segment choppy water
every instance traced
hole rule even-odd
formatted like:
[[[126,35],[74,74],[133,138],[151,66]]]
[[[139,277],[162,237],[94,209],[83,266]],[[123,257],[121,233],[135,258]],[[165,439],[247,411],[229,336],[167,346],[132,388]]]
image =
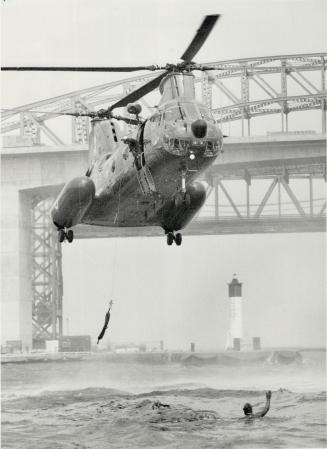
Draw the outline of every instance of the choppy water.
[[[308,354],[303,364],[285,365],[258,363],[236,367],[228,366],[202,366],[121,364],[95,361],[54,363],[12,364],[2,366],[2,448],[48,449],[157,448],[212,448],[317,447],[326,447],[326,417],[325,354]],[[273,390],[271,409],[263,419],[246,420],[241,416],[244,402],[252,402],[254,409],[264,405],[266,389]],[[170,407],[152,407],[156,400]]]

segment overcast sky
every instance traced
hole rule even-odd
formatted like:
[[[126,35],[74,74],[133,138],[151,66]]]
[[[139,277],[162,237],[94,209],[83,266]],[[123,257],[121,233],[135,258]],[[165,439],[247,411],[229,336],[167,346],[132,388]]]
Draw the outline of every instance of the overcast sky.
[[[104,341],[164,341],[169,348],[188,348],[191,341],[204,349],[215,349],[224,347],[228,325],[227,284],[235,271],[244,285],[244,312],[247,337],[261,336],[264,345],[323,345],[325,341],[325,245],[324,234],[309,234],[185,237],[181,247],[167,247],[164,238],[140,238],[76,241],[71,245],[63,245],[65,327],[68,316],[70,333],[90,334],[95,338],[102,325],[105,311],[110,298],[115,300],[110,331]],[[211,1],[141,0],[137,1],[83,0],[8,0],[2,3],[2,65],[132,65],[177,62],[192,38],[204,15],[217,13],[224,14],[196,58],[199,63],[246,57],[301,53],[314,53],[326,51],[327,34],[326,29],[327,1]],[[7,73],[2,76],[2,107],[13,107],[128,76],[123,74],[91,74]],[[320,115],[308,114],[308,123],[298,129],[320,129]],[[267,120],[257,132],[263,134],[270,130]],[[272,128],[277,119],[271,118]]]

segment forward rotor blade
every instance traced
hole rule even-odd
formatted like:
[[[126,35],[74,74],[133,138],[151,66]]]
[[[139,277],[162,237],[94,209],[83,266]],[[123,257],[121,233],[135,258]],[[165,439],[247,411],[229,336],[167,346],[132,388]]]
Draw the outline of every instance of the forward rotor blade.
[[[196,34],[189,46],[182,56],[181,59],[187,62],[191,62],[193,58],[197,53],[200,49],[206,40],[218,19],[221,15],[209,15],[206,16]]]
[[[14,114],[19,113],[44,114],[53,115],[60,116],[58,115],[69,116],[73,116],[77,117],[82,116],[92,117],[96,115],[96,112],[92,111],[78,113],[80,112],[61,112],[36,110],[22,109],[1,109],[1,111]]]
[[[5,66],[1,67],[1,71],[52,71],[75,72],[130,72],[134,71],[147,70],[154,71],[158,69],[158,67],[154,65],[150,66],[144,66],[122,67],[64,67],[46,66],[42,67],[20,66]]]
[[[169,72],[170,71],[166,71],[160,75],[144,85],[137,89],[121,99],[117,102],[109,107],[109,110],[113,110],[113,109],[122,107],[127,106],[128,103],[133,103],[158,87],[161,81]]]

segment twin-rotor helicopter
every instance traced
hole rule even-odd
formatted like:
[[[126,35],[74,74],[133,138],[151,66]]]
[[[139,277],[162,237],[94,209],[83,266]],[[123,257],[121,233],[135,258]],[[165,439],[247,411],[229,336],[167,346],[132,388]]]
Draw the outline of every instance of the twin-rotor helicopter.
[[[90,163],[86,174],[68,182],[62,190],[51,209],[51,217],[58,231],[59,242],[74,240],[73,227],[78,224],[96,225],[114,227],[160,226],[165,231],[168,246],[174,243],[179,246],[182,242],[181,230],[189,223],[205,202],[206,192],[202,183],[196,181],[200,174],[212,164],[222,149],[223,136],[207,106],[196,99],[193,70],[218,70],[212,67],[194,63],[193,59],[204,43],[218,19],[220,15],[210,15],[205,17],[195,36],[181,58],[182,62],[175,65],[169,63],[165,66],[109,67],[2,67],[2,70],[128,72],[142,70],[161,70],[160,74],[149,82],[125,96],[108,108],[95,111],[60,113],[64,115],[90,117],[92,126],[90,137]],[[162,97],[154,113],[145,119],[140,118],[141,106],[135,102],[158,87]],[[134,126],[134,131],[126,136],[122,135],[120,120]],[[113,110],[127,106],[128,117],[114,114]]]

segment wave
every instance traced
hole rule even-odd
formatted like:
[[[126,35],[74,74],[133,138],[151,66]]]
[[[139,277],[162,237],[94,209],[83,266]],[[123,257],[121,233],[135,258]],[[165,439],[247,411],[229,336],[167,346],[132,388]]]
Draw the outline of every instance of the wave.
[[[284,365],[289,365],[291,364],[300,365],[304,364],[309,365],[315,365],[318,363],[325,363],[326,359],[326,353],[323,351],[315,352],[286,349],[288,350],[278,349],[270,351],[265,350],[261,351],[239,352],[233,352],[233,351],[215,354],[207,354],[193,353],[185,355],[177,354],[175,356],[175,361],[184,366],[207,366],[211,365],[222,366],[236,366],[259,365],[271,364]]]
[[[160,396],[166,395],[173,396],[185,396],[199,398],[213,398],[218,399],[228,397],[237,398],[241,397],[256,396],[262,396],[263,391],[253,390],[221,390],[213,388],[204,387],[202,388],[196,388],[188,389],[182,388],[166,389],[162,389],[154,390],[150,392],[142,393],[134,396],[141,397],[148,397],[157,395]]]
[[[99,400],[104,401],[114,399],[123,399],[127,400],[134,399],[143,399],[155,397],[164,397],[210,399],[238,399],[259,398],[262,400],[265,396],[265,390],[219,389],[205,387],[197,388],[185,388],[184,383],[179,386],[175,385],[174,388],[170,388],[164,387],[136,394],[116,389],[102,387],[88,388],[72,390],[61,390],[51,391],[47,390],[41,391],[36,394],[15,394],[9,395],[2,400],[6,402],[27,400],[26,401],[46,402],[47,401],[52,402],[52,404],[64,402],[86,402]],[[286,389],[281,388],[273,392],[273,398],[278,401],[291,400],[299,402],[322,401],[327,401],[326,392],[324,391],[317,393],[299,393]],[[290,405],[281,405],[281,408],[288,407]]]
[[[168,388],[156,388],[149,392],[134,394],[114,388],[88,388],[72,390],[44,391],[37,395],[8,399],[2,402],[3,435],[6,439],[8,447],[20,447],[23,440],[25,447],[41,447],[45,449],[62,448],[68,449],[110,447],[114,448],[175,447],[186,447],[192,449],[204,449],[208,447],[250,447],[256,449],[264,447],[322,447],[326,444],[324,405],[326,398],[326,392],[312,393],[296,393],[287,389],[280,389],[273,391],[271,409],[264,419],[254,420],[244,419],[242,408],[245,402],[251,402],[255,411],[264,404],[265,391],[257,389],[219,389],[189,385],[181,383]],[[244,442],[240,441],[240,435],[246,435]]]

